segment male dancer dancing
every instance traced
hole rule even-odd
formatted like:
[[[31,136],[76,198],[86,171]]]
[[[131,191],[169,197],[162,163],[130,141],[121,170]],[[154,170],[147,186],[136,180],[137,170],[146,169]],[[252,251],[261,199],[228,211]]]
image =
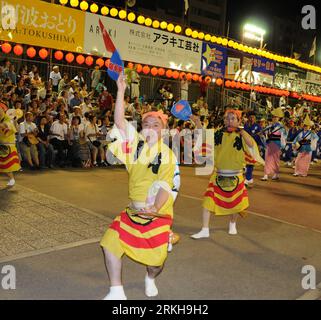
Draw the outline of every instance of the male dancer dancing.
[[[123,75],[120,75],[117,82],[118,89],[116,101],[114,119],[115,125],[110,135],[117,140],[110,145],[109,150],[126,165],[129,176],[129,192],[130,204],[112,223],[101,241],[103,249],[110,282],[110,291],[104,299],[109,300],[127,300],[124,290],[121,277],[122,267],[122,258],[124,254],[136,261],[147,266],[147,273],[145,277],[145,294],[149,297],[158,296],[158,291],[154,279],[161,273],[166,259],[173,214],[173,192],[175,188],[173,182],[177,167],[177,160],[174,154],[164,143],[162,139],[162,131],[166,126],[168,117],[159,111],[145,113],[142,117],[142,134],[140,135],[132,125],[125,120],[123,103],[126,85]]]
[[[229,234],[233,236],[237,234],[236,224],[237,216],[243,212],[249,206],[248,195],[244,182],[243,169],[246,163],[245,159],[246,153],[251,155],[256,161],[263,162],[259,155],[257,146],[253,138],[243,129],[239,128],[242,116],[242,111],[231,109],[226,111],[224,118],[224,128],[215,132],[214,139],[214,166],[215,170],[210,180],[203,202],[203,225],[201,231],[191,236],[194,239],[209,238],[209,224],[211,212],[215,215],[230,215]],[[196,123],[197,127],[201,128],[200,120],[195,116],[191,116],[192,120]]]

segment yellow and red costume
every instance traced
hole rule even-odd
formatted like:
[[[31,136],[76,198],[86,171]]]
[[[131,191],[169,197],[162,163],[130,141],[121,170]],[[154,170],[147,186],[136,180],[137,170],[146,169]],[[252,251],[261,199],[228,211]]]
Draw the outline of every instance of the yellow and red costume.
[[[244,139],[238,131],[228,132],[224,129],[220,129],[214,133],[214,172],[210,179],[209,184],[204,196],[203,207],[217,215],[227,215],[239,213],[245,210],[249,206],[248,193],[244,181],[243,170],[249,157],[258,161],[262,162],[257,146],[253,138],[253,148],[248,147]]]
[[[110,135],[117,140],[110,144],[109,150],[125,165],[129,176],[129,193],[130,205],[120,215],[116,217],[103,237],[100,244],[119,259],[125,254],[132,259],[140,263],[150,266],[162,266],[167,257],[167,250],[173,215],[173,209],[174,199],[171,193],[174,187],[173,181],[177,164],[176,158],[173,152],[160,140],[150,148],[144,139],[132,125],[126,121],[126,131],[125,138],[115,126]],[[132,215],[137,210],[147,208],[148,199],[151,188],[156,182],[171,195],[158,213],[166,215],[166,218],[154,218],[148,219]]]
[[[0,133],[0,173],[10,173],[15,172],[20,170],[20,162],[15,142],[15,137],[16,129],[14,125],[8,116],[4,114],[3,118],[0,121],[1,126]]]

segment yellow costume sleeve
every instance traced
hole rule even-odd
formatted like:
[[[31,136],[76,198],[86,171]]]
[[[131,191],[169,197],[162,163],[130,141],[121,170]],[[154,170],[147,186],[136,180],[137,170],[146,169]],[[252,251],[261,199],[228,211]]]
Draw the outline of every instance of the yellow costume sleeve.
[[[243,137],[242,140],[242,141],[245,153],[249,155],[257,162],[263,165],[266,163],[260,155],[259,149],[255,140],[251,137],[251,139],[253,143],[253,147],[249,147],[246,143]]]

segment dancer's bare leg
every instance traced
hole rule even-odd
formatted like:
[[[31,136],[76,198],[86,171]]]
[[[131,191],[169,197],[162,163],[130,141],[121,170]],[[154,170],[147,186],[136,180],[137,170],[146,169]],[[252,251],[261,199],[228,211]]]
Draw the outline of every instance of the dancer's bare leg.
[[[108,295],[103,299],[107,300],[126,300],[127,298],[125,295],[123,288],[121,279],[122,267],[122,260],[118,258],[114,255],[104,248],[103,250],[104,252],[106,266],[108,274],[110,281],[110,291]]]

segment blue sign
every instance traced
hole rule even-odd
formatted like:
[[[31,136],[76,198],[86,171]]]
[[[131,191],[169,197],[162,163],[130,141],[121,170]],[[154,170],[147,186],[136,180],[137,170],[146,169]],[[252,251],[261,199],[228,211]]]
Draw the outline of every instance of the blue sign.
[[[215,78],[224,78],[227,58],[227,49],[218,45],[203,42],[202,49],[201,75],[205,76],[209,76]]]
[[[117,49],[113,54],[110,60],[110,62],[108,68],[108,74],[112,80],[117,81],[120,73],[123,72],[124,72],[124,64],[122,60],[118,51]]]
[[[274,61],[264,58],[258,57],[252,57],[253,62],[252,63],[252,71],[254,71],[260,73],[268,74],[272,76],[274,76],[275,72],[276,64]]]

